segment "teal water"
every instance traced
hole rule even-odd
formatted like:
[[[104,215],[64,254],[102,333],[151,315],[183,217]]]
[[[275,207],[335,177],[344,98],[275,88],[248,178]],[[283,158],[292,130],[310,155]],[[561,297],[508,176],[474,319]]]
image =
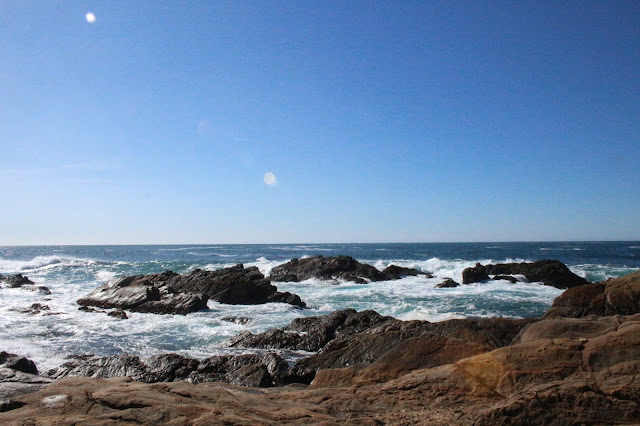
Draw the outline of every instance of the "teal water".
[[[171,351],[195,357],[204,357],[229,351],[224,346],[224,340],[246,330],[257,332],[285,325],[296,317],[323,314],[344,308],[370,309],[405,320],[420,319],[433,321],[466,317],[540,317],[562,291],[535,283],[512,284],[500,281],[469,285],[451,289],[433,288],[447,276],[460,281],[463,269],[478,262],[487,263],[557,259],[567,264],[576,273],[594,282],[640,269],[640,242],[537,242],[531,243],[352,244],[225,245],[71,246],[0,247],[0,274],[23,273],[39,284],[50,288],[53,294],[46,296],[20,289],[0,289],[0,349],[29,356],[45,369],[62,363],[67,354],[92,353],[105,355],[123,352],[144,356]],[[382,269],[390,264],[413,267],[434,273],[435,278],[411,277],[396,281],[366,284],[344,283],[338,284],[314,280],[301,283],[276,283],[279,289],[299,294],[312,308],[305,310],[294,309],[287,305],[233,306],[210,302],[209,310],[184,316],[165,316],[132,313],[129,320],[121,321],[99,314],[84,313],[77,310],[76,300],[111,279],[126,275],[159,272],[170,269],[183,274],[196,268],[217,269],[241,263],[259,267],[265,275],[275,266],[291,259],[319,254],[327,256],[345,254]],[[15,310],[42,302],[50,307],[49,314],[27,315]],[[251,317],[249,324],[243,325],[222,321],[225,316]]]

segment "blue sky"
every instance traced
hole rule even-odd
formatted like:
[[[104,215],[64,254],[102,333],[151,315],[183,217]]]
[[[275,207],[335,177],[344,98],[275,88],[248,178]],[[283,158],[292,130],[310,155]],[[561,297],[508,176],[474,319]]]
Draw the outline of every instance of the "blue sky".
[[[128,1],[19,1],[0,4],[0,244],[384,242],[567,240],[640,240],[640,2],[447,2],[318,2]]]

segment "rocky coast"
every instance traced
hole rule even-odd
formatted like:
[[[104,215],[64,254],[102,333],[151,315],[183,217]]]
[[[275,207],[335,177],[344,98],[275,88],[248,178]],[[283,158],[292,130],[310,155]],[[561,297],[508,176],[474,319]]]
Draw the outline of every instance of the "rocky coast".
[[[481,318],[455,319],[440,322],[403,321],[371,311],[341,310],[324,316],[300,318],[283,327],[256,334],[244,332],[226,341],[228,348],[242,348],[246,354],[197,359],[169,353],[146,359],[124,354],[108,357],[76,355],[59,367],[40,373],[32,362],[15,354],[0,353],[1,396],[0,423],[13,424],[419,424],[632,424],[640,422],[640,277],[640,272],[598,283],[588,283],[556,260],[530,263],[479,265],[464,270],[462,285],[509,277],[516,281],[526,279],[565,289],[542,319]],[[101,287],[77,302],[82,306],[166,314],[184,314],[204,307],[209,298],[225,303],[252,304],[279,300],[303,309],[307,304],[294,294],[280,293],[271,281],[302,281],[312,276],[329,280],[371,282],[396,279],[425,272],[405,268],[377,269],[345,256],[323,258],[319,256],[289,262],[273,269],[270,278],[241,265],[213,272],[197,270],[187,275],[166,273],[120,278]]]

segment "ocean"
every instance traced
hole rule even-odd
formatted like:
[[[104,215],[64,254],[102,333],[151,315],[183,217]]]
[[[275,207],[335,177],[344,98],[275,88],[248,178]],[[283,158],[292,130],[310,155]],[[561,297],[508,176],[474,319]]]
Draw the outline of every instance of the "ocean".
[[[246,330],[256,333],[286,325],[297,317],[321,315],[345,308],[369,309],[404,320],[440,321],[453,318],[478,317],[541,317],[562,290],[536,283],[499,281],[466,285],[455,288],[434,288],[447,276],[461,283],[462,269],[480,263],[516,262],[555,259],[565,262],[573,272],[593,282],[623,275],[640,269],[640,242],[511,242],[505,243],[345,244],[195,245],[85,246],[36,246],[0,247],[0,275],[22,273],[39,285],[47,286],[52,294],[46,295],[24,289],[0,288],[0,349],[32,358],[42,371],[58,366],[71,354],[111,355],[125,352],[142,357],[171,352],[197,358],[204,358],[214,355],[251,352],[247,350],[225,348],[224,341]],[[187,273],[197,268],[214,270],[242,263],[246,266],[256,266],[266,275],[275,266],[290,260],[315,255],[348,255],[381,269],[391,264],[415,268],[433,273],[435,278],[409,277],[400,280],[366,284],[313,280],[297,283],[274,283],[280,291],[289,291],[299,295],[311,308],[301,310],[285,304],[249,305],[225,305],[209,300],[208,310],[182,316],[128,313],[129,320],[119,320],[100,313],[78,311],[77,299],[112,279],[128,275],[155,273],[169,269],[179,273]],[[35,315],[19,312],[35,303],[45,304],[50,308]],[[244,318],[245,324],[227,321],[227,317]]]

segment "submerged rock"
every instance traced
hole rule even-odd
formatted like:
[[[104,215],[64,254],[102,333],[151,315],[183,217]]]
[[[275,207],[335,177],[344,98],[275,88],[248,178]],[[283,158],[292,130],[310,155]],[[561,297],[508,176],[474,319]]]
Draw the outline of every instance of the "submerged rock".
[[[583,317],[591,315],[607,316],[612,315],[631,315],[640,313],[640,271],[621,277],[612,279],[599,283],[583,285],[569,289],[555,299],[549,311],[545,314],[544,318],[561,317]]]
[[[28,278],[29,277],[24,276],[20,273],[15,275],[9,276],[4,276],[0,274],[0,282],[7,284],[9,287],[14,288],[22,287],[24,285],[32,285],[35,283]]]
[[[233,267],[215,271],[206,271],[198,269],[186,275],[180,275],[171,271],[155,274],[124,277],[106,284],[100,287],[87,296],[78,300],[79,305],[123,309],[138,312],[169,314],[185,314],[207,308],[208,298],[227,304],[259,304],[273,302],[288,303],[301,308],[306,306],[298,296],[287,292],[278,292],[276,287],[269,283],[256,267],[245,268],[240,264]]]
[[[285,264],[274,267],[271,271],[270,277],[271,281],[290,282],[298,282],[313,278],[328,280],[343,280],[363,284],[374,281],[396,280],[408,276],[424,275],[431,278],[431,274],[409,268],[392,265],[381,271],[371,265],[361,263],[349,256],[325,257],[319,256],[300,259],[293,259]]]
[[[467,268],[463,271],[463,284],[483,281],[489,279],[489,275],[524,275],[530,282],[542,282],[543,284],[562,289],[575,287],[580,285],[589,284],[587,280],[572,273],[565,264],[556,260],[543,260],[531,263],[515,263],[488,265],[482,265],[478,263],[475,267]]]

